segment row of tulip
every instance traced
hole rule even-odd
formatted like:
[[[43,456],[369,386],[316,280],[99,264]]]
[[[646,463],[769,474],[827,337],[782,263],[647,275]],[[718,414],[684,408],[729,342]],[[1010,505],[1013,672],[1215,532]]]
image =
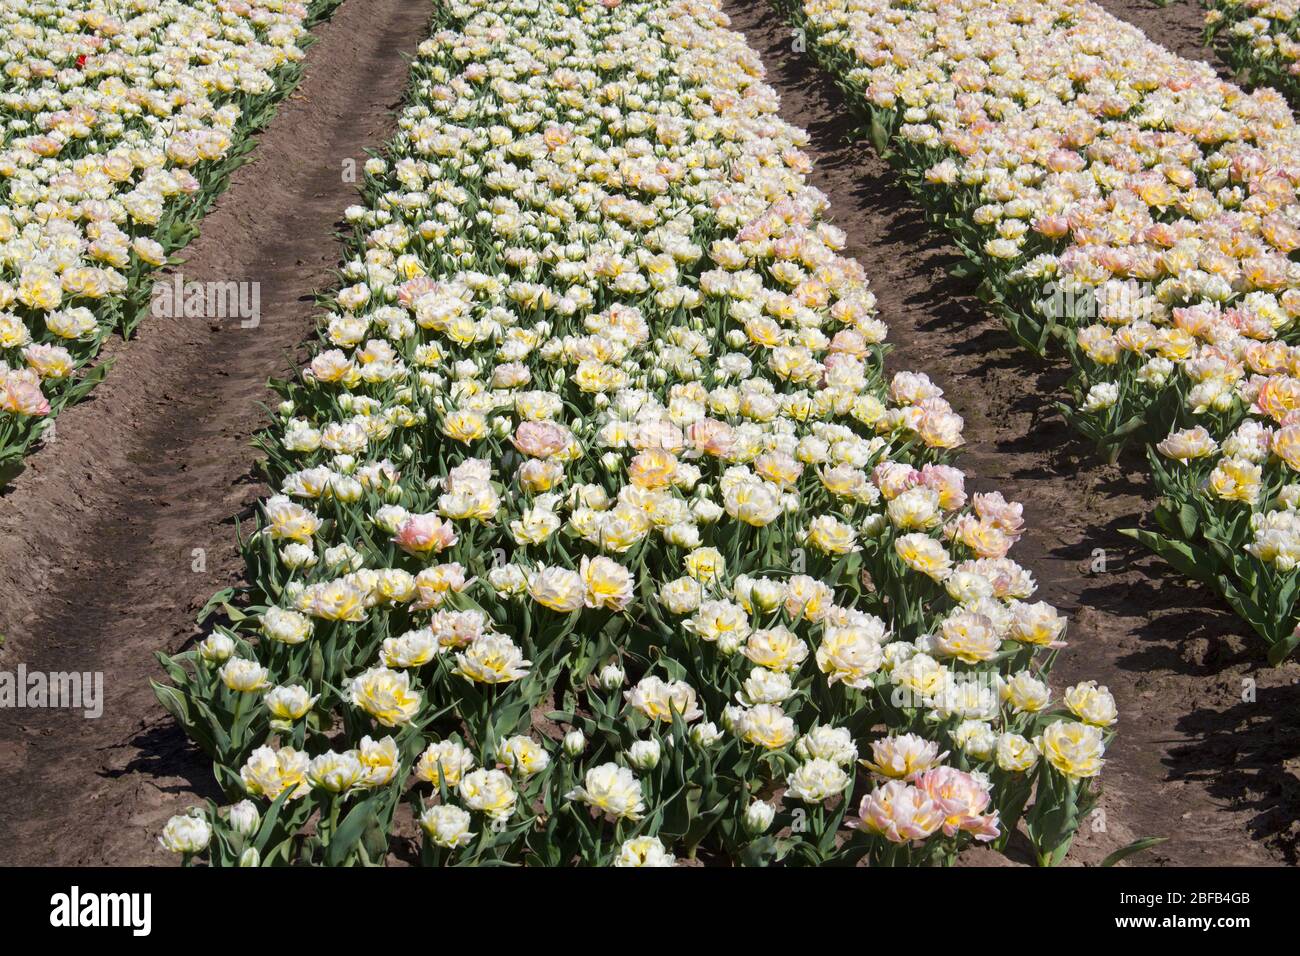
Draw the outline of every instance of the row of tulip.
[[[127,337],[146,312],[154,272],[196,234],[199,220],[252,146],[248,135],[266,121],[276,102],[297,80],[309,25],[341,0],[289,3],[278,0],[17,0],[0,5],[0,62],[5,76],[0,108],[0,487],[22,470],[24,456],[50,429],[57,411],[87,394],[107,371],[95,358],[114,329]]]
[[[1205,0],[1205,41],[1214,47],[1228,64],[1251,85],[1272,87],[1280,91],[1294,104],[1300,105],[1300,4],[1295,0]]]
[[[669,865],[681,857],[741,865],[948,862],[976,840],[1001,851],[1019,829],[1045,864],[1060,861],[1096,798],[1095,783],[1118,714],[1107,689],[1085,681],[1054,696],[1046,679],[1067,624],[1007,552],[1023,533],[1022,508],[997,493],[968,494],[951,458],[964,424],[925,374],[883,372],[886,331],[860,264],[839,254],[845,235],[821,219],[827,198],[807,184],[806,133],[781,121],[758,59],[713,0],[456,1],[437,4],[434,35],[419,47],[399,134],[366,168],[365,203],[347,210],[356,234],[314,356],[297,381],[283,384],[278,423],[263,438],[274,490],[245,546],[248,600],[217,596],[226,620],[195,648],[167,658],[157,696],[208,754],[231,805],[198,807],[168,823],[162,845],[213,864],[381,864],[393,855],[430,864]]]
[[[1247,95],[1203,65],[1176,57],[1086,0],[921,0],[902,8],[881,0],[808,0],[787,8],[814,53],[869,121],[871,137],[924,207],[966,256],[962,271],[980,279],[979,291],[1018,341],[1040,354],[1058,349],[1072,363],[1071,400],[1058,406],[1068,421],[1113,459],[1128,441],[1144,443],[1160,500],[1154,512],[1155,529],[1131,532],[1181,572],[1209,583],[1264,640],[1274,664],[1294,650],[1300,495],[1300,350],[1300,266],[1293,259],[1300,242],[1300,133],[1283,98],[1270,89]]]

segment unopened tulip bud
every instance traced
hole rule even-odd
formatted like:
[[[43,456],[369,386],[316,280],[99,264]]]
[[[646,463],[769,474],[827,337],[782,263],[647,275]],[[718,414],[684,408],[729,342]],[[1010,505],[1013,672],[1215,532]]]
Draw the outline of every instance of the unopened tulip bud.
[[[235,646],[233,639],[224,634],[216,633],[210,635],[200,643],[199,648],[200,655],[206,662],[216,664],[224,662],[234,654]]]
[[[784,601],[784,589],[776,582],[765,579],[760,579],[754,583],[752,595],[755,602],[763,611],[771,611]]]
[[[746,830],[751,836],[757,836],[765,832],[772,825],[775,815],[775,809],[771,804],[761,801],[755,801],[749,805],[745,812],[744,823]]]
[[[728,657],[732,656],[740,650],[745,644],[745,638],[739,634],[733,631],[719,636],[716,645],[719,652]]]
[[[884,532],[889,526],[888,517],[884,514],[878,513],[867,516],[863,521],[860,527],[861,534],[866,538],[875,538]]]
[[[650,770],[658,765],[661,754],[661,748],[657,741],[651,740],[640,740],[633,743],[628,752],[628,759],[634,768],[644,771]]]
[[[690,738],[695,745],[702,747],[710,747],[721,738],[722,733],[714,722],[700,722],[691,728]]]
[[[618,689],[623,685],[625,678],[624,671],[616,665],[612,664],[606,666],[600,671],[599,678],[599,683],[602,689],[609,691],[613,691]]]
[[[576,729],[568,732],[563,739],[563,748],[566,754],[571,758],[576,758],[582,754],[586,747],[586,738],[582,731]]]
[[[260,816],[256,806],[251,800],[244,800],[229,807],[228,820],[233,830],[242,836],[249,837],[256,833],[260,824]]]

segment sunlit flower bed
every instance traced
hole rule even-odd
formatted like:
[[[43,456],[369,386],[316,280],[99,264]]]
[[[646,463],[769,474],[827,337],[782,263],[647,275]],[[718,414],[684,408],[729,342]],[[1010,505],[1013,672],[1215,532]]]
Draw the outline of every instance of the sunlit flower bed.
[[[1213,44],[1225,61],[1252,85],[1267,85],[1282,91],[1293,104],[1300,104],[1300,3],[1295,0],[1206,0],[1205,35],[1207,43]]]
[[[197,232],[197,222],[250,146],[246,135],[266,120],[277,97],[297,79],[308,22],[340,2],[288,3],[278,0],[127,0],[0,1],[0,67],[4,74],[0,103],[0,487],[21,470],[24,453],[47,432],[58,409],[86,394],[104,375],[92,361],[114,329],[128,336],[146,310],[153,272]]]
[[[724,864],[947,863],[973,843],[1001,850],[1019,828],[1044,863],[1059,862],[1096,798],[1095,783],[1117,716],[1112,695],[1090,681],[1053,693],[1046,677],[1067,625],[1008,552],[1023,532],[1021,507],[996,493],[969,494],[951,460],[964,424],[925,374],[882,372],[886,332],[860,264],[838,254],[845,236],[821,219],[827,199],[807,184],[806,133],[781,121],[758,59],[713,2],[530,3],[481,0],[443,5],[413,67],[413,97],[385,158],[367,164],[366,204],[347,211],[356,237],[318,347],[264,442],[275,487],[244,543],[252,592],[202,644],[169,660],[158,696],[212,758],[231,806],[198,808],[168,824],[163,846],[216,864],[385,862],[667,865],[684,858]]]
[[[1112,457],[1129,440],[1145,442],[1161,500],[1153,515],[1160,530],[1134,533],[1180,571],[1211,584],[1265,640],[1274,663],[1296,646],[1294,607],[1300,556],[1300,411],[1300,329],[1300,267],[1292,259],[1300,243],[1300,137],[1286,102],[1272,89],[1246,95],[1201,64],[1178,59],[1093,4],[1076,0],[923,0],[903,8],[880,0],[808,0],[790,13],[809,33],[808,45],[870,119],[872,134],[935,221],[945,227],[981,280],[980,291],[1019,341],[1038,352],[1061,349],[1073,364],[1072,402],[1060,406],[1067,419]]]

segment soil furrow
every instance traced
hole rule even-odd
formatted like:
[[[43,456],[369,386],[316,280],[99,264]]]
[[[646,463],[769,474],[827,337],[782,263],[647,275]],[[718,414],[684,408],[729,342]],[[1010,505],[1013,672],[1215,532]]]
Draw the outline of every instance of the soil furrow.
[[[238,319],[148,318],[134,341],[110,347],[117,366],[92,398],[60,416],[56,440],[29,460],[29,469],[0,502],[0,631],[5,635],[2,664],[6,670],[103,672],[103,716],[93,720],[69,710],[9,710],[0,721],[0,862],[82,864],[161,862],[168,858],[151,838],[168,816],[202,796],[215,796],[210,767],[152,697],[149,680],[160,673],[153,652],[176,649],[194,634],[194,613],[211,592],[240,578],[232,517],[249,509],[259,493],[249,440],[262,423],[268,376],[285,374],[312,323],[312,292],[330,285],[341,249],[334,239],[341,211],[356,193],[343,167],[351,159],[359,176],[366,152],[387,138],[408,77],[408,56],[426,35],[431,10],[427,0],[369,0],[344,3],[329,22],[318,26],[302,83],[259,136],[253,162],[238,172],[177,269],[186,282],[258,282],[261,323],[244,329]]]
[[[1134,454],[1112,467],[1105,466],[1051,408],[1068,374],[1063,365],[1039,362],[1016,345],[973,295],[974,282],[950,278],[946,268],[961,261],[956,249],[942,242],[866,140],[855,135],[857,123],[837,88],[796,47],[792,29],[764,2],[731,0],[725,9],[765,61],[768,82],[782,95],[781,115],[811,133],[812,182],[830,197],[830,219],[849,233],[847,252],[865,265],[894,345],[890,366],[930,373],[965,420],[967,445],[959,461],[974,490],[999,490],[1025,504],[1028,533],[1011,554],[1037,577],[1041,597],[1071,615],[1070,644],[1057,661],[1054,685],[1092,678],[1110,687],[1120,706],[1119,736],[1108,756],[1098,814],[1083,824],[1070,860],[1091,864],[1141,836],[1165,836],[1169,841],[1133,861],[1182,865],[1266,864],[1294,858],[1300,665],[1267,668],[1260,642],[1209,593],[1177,579],[1167,567],[1118,532],[1138,524],[1152,501],[1143,458]],[[1173,48],[1195,55],[1186,35]]]

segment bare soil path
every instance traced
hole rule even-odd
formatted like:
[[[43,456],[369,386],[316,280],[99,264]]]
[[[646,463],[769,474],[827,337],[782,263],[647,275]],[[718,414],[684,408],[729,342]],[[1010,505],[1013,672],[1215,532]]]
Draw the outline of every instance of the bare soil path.
[[[159,675],[154,651],[177,649],[194,634],[194,614],[211,592],[240,579],[233,520],[259,497],[249,439],[264,422],[258,403],[271,399],[265,380],[293,368],[294,353],[312,326],[312,291],[330,286],[341,252],[334,238],[341,212],[356,193],[342,173],[345,159],[360,164],[390,133],[408,80],[408,57],[426,35],[431,12],[429,0],[351,0],[317,28],[301,84],[258,138],[253,162],[238,172],[177,269],[187,281],[260,282],[261,325],[241,329],[238,320],[146,319],[136,340],[109,347],[117,363],[92,399],[61,414],[56,440],[29,460],[29,468],[0,501],[0,667],[12,671],[101,671],[104,675],[104,713],[98,720],[58,709],[0,711],[0,864],[115,864],[168,862],[152,837],[169,815],[214,792],[209,762],[188,743],[153,697],[148,680]],[[195,573],[195,549],[202,549],[205,571]]]
[[[764,60],[770,82],[782,96],[782,116],[810,131],[815,184],[830,197],[831,219],[849,234],[848,251],[867,268],[894,346],[892,367],[928,372],[966,419],[966,447],[960,461],[976,491],[997,489],[1025,503],[1029,531],[1012,554],[1035,573],[1042,597],[1071,614],[1070,644],[1058,659],[1055,684],[1095,678],[1114,692],[1121,711],[1120,733],[1103,772],[1102,812],[1083,829],[1069,859],[1090,864],[1141,836],[1166,836],[1168,842],[1133,859],[1136,864],[1219,865],[1294,862],[1300,789],[1300,664],[1268,669],[1258,640],[1209,593],[1178,580],[1167,567],[1118,532],[1139,522],[1152,500],[1141,456],[1133,455],[1114,467],[1106,467],[1050,407],[1067,377],[1063,366],[1039,362],[1013,344],[1000,322],[985,313],[969,282],[947,275],[960,255],[927,226],[919,208],[865,141],[853,139],[856,122],[838,90],[794,45],[791,29],[761,0],[728,0],[726,10]],[[1179,4],[1147,15],[1145,0],[1108,0],[1103,5],[1122,18],[1131,7],[1148,35],[1182,53],[1221,65],[1198,43],[1196,4]]]

